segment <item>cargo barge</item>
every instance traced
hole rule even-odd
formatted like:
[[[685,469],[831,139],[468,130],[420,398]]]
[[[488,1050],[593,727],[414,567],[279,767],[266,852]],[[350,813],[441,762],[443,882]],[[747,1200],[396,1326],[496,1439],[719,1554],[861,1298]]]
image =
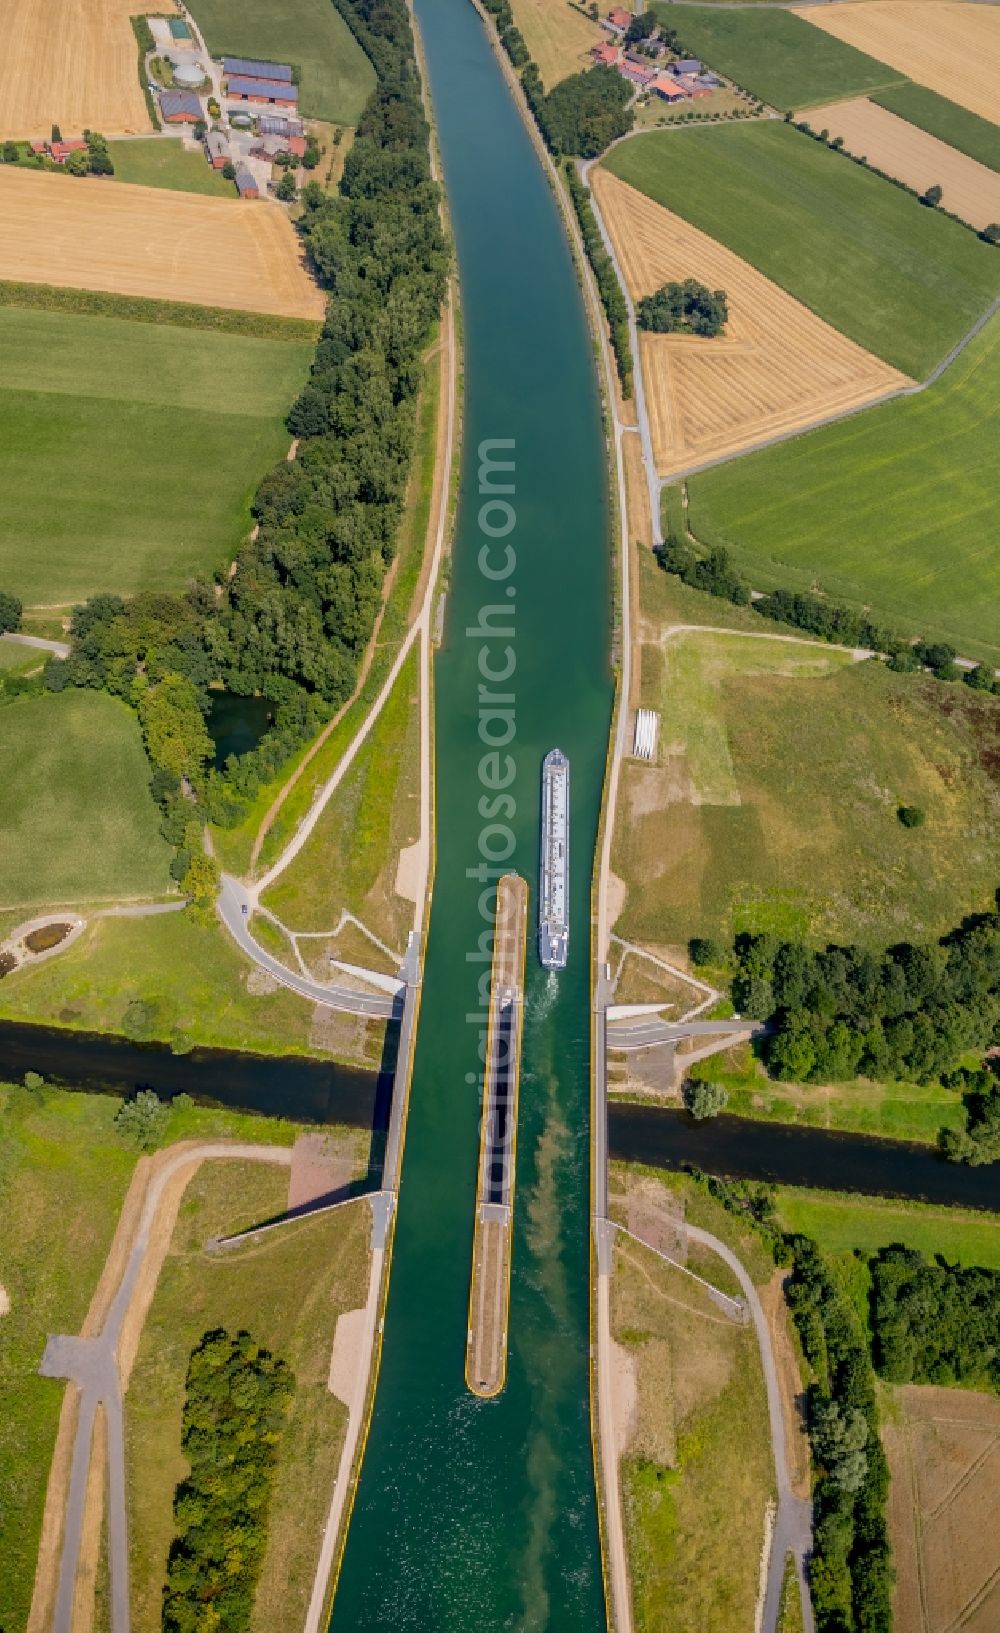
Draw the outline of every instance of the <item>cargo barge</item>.
[[[566,968],[568,951],[569,816],[569,761],[560,749],[553,749],[544,757],[542,769],[540,873],[538,947],[540,962],[546,969]]]

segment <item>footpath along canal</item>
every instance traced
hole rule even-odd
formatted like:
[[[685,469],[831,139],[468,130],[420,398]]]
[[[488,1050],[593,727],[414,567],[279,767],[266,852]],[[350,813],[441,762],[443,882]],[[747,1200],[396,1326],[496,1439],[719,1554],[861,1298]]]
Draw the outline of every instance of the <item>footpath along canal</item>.
[[[470,0],[417,0],[460,270],[465,371],[464,444],[459,510],[444,645],[436,664],[437,867],[380,1374],[367,1449],[333,1608],[333,1633],[554,1630],[594,1633],[605,1624],[588,1407],[589,1127],[589,889],[612,697],[609,662],[610,542],[603,438],[592,342],[557,205]],[[492,881],[510,867],[529,879],[531,898],[507,1386],[495,1401],[479,1401],[465,1388],[464,1369],[480,1117],[479,1075]],[[534,947],[541,758],[554,745],[571,758],[570,967],[557,974],[540,969]]]

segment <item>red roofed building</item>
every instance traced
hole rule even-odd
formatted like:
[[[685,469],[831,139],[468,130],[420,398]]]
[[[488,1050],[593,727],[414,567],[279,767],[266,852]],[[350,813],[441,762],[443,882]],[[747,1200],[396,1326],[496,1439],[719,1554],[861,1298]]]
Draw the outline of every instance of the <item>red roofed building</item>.
[[[301,158],[305,155],[307,145],[305,136],[292,136],[287,138],[287,149],[294,157]]]
[[[591,48],[591,55],[596,65],[610,67],[617,67],[622,55],[621,48],[608,42],[601,42]]]
[[[632,12],[621,7],[614,7],[609,12],[604,22],[605,26],[616,32],[626,32],[633,19]]]
[[[686,89],[668,74],[661,73],[652,81],[650,89],[668,103],[676,103],[688,99],[689,95]]]
[[[87,143],[82,139],[52,142],[49,149],[52,158],[58,164],[64,164],[70,153],[77,151],[87,151]]]

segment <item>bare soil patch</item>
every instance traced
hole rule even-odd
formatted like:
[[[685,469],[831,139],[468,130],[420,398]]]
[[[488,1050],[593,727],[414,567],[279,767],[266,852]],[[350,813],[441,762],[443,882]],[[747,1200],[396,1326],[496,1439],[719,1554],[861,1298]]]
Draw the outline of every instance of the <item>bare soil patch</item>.
[[[831,138],[842,137],[848,153],[868,158],[869,163],[920,192],[935,184],[943,189],[942,206],[979,230],[1000,219],[1000,174],[864,97],[812,108],[802,115],[817,131],[827,127]]]
[[[52,122],[59,124],[65,136],[79,135],[86,126],[111,134],[149,132],[151,125],[138,74],[137,46],[129,18],[143,9],[132,0],[85,0],[55,9],[43,0],[10,0],[4,9],[4,44],[0,59],[0,138],[48,137]],[[166,0],[156,8],[164,14],[176,11],[172,0]]]
[[[734,454],[769,437],[805,428],[831,415],[872,402],[906,383],[906,377],[844,336],[724,246],[601,168],[591,173],[594,194],[606,222],[632,299],[650,294],[665,282],[690,277],[727,292],[730,313],[725,334],[711,339],[687,335],[641,335],[640,348],[655,461],[661,474],[675,473],[707,459]]]
[[[806,7],[796,13],[831,35],[877,58],[903,74],[994,123],[1000,123],[1000,13],[992,6],[919,0],[875,0],[864,4],[846,3]]]
[[[1000,1624],[1000,1400],[990,1395],[944,1388],[909,1386],[891,1392],[896,1411],[885,1418],[883,1434],[891,1472],[889,1519],[896,1568],[895,1619],[902,1633],[942,1633],[960,1626],[968,1633],[988,1633]]]
[[[308,274],[291,221],[279,204],[208,197],[161,189],[100,182],[3,166],[0,170],[0,278],[314,319],[323,317],[324,295]]]

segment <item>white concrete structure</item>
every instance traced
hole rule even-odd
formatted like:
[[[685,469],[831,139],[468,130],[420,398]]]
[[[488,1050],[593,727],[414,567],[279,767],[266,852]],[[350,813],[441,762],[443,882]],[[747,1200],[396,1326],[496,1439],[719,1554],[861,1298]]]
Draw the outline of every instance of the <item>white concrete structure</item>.
[[[635,758],[651,762],[654,757],[658,732],[659,718],[658,714],[652,710],[640,708],[636,713],[633,754]]]

